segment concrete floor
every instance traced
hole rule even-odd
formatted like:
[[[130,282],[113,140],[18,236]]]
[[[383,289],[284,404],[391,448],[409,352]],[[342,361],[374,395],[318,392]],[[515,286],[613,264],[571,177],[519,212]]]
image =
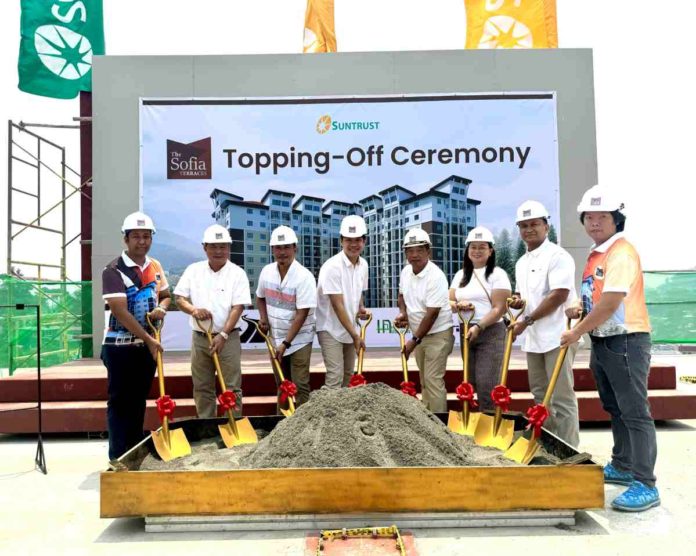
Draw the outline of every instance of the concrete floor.
[[[261,533],[187,533],[147,534],[142,519],[100,520],[99,515],[99,472],[105,468],[107,448],[106,440],[50,436],[45,442],[48,476],[35,471],[33,465],[36,443],[34,438],[0,435],[0,555],[54,554],[87,555],[116,554],[142,554],[167,550],[167,555],[196,553],[218,549],[230,554],[251,555],[304,555],[304,532]],[[443,556],[475,553],[496,554],[528,554],[532,551],[543,551],[549,555],[592,554],[640,555],[659,550],[660,555],[693,553],[696,542],[696,478],[692,472],[696,452],[696,419],[658,423],[658,458],[656,472],[662,499],[662,506],[639,514],[622,514],[609,509],[578,513],[576,527],[558,527],[420,530],[416,532],[416,545],[420,554]],[[607,424],[582,427],[580,449],[594,454],[598,461],[605,462],[611,450],[611,434]],[[696,373],[696,356],[675,357],[679,375]],[[607,504],[622,491],[623,487],[606,486]],[[696,386],[680,383],[679,388],[692,389]]]

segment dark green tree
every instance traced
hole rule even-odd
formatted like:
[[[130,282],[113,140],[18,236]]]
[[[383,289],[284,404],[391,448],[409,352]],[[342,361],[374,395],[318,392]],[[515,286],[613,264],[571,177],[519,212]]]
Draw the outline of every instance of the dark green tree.
[[[503,229],[496,239],[495,250],[496,248],[496,264],[504,270],[505,270],[511,280],[514,280],[514,270],[515,262],[513,250],[513,246],[511,236],[507,229]]]
[[[522,239],[518,238],[516,245],[515,256],[515,262],[521,258],[526,252],[526,245]]]
[[[558,239],[556,231],[554,226],[551,223],[549,230],[548,237],[549,241],[553,243],[558,244]]]

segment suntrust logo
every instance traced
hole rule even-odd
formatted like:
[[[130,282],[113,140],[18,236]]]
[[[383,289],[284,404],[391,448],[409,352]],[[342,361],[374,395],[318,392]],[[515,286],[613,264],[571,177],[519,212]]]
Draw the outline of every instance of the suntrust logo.
[[[323,115],[318,120],[316,124],[316,131],[320,134],[324,134],[331,130],[334,131],[362,131],[375,130],[379,129],[380,123],[379,121],[341,121],[335,120],[329,115]]]

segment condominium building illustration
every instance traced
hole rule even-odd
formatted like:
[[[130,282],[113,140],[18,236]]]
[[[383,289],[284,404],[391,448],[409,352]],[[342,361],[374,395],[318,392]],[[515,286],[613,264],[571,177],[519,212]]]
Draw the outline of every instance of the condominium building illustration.
[[[479,201],[468,196],[471,180],[457,175],[451,175],[420,194],[399,185],[393,185],[353,203],[269,189],[259,201],[249,201],[238,195],[216,188],[210,194],[214,208],[212,215],[216,222],[229,230],[232,238],[231,261],[244,268],[249,278],[253,294],[261,269],[272,260],[269,242],[271,230],[280,225],[290,226],[296,231],[299,241],[297,259],[317,277],[322,263],[340,250],[339,228],[342,218],[350,214],[358,214],[365,218],[368,231],[367,244],[362,256],[367,260],[369,269],[369,289],[364,296],[367,307],[395,307],[398,295],[398,281],[401,270],[406,262],[403,253],[402,243],[405,232],[414,227],[421,227],[429,233],[432,241],[432,259],[450,279],[461,268],[466,234],[476,225]]]

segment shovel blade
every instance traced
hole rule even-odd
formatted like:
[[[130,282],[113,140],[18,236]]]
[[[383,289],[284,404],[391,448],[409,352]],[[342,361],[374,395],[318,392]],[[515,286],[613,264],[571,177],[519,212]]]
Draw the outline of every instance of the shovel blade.
[[[539,445],[536,438],[529,440],[523,436],[514,441],[516,442],[503,454],[506,458],[525,465],[529,464],[535,455],[539,448]]]
[[[294,411],[290,409],[286,409],[280,408],[280,411],[285,417],[289,417],[293,415],[294,413]]]
[[[502,450],[506,450],[512,443],[514,432],[514,422],[507,419],[502,419],[496,433],[495,428],[495,418],[481,413],[475,430],[474,437],[475,443],[481,446],[492,447]]]
[[[186,456],[191,454],[191,447],[182,429],[169,429],[169,444],[167,441],[161,428],[157,431],[153,431],[152,434],[153,443],[158,454],[163,461],[167,462],[177,458]]]
[[[243,418],[235,422],[236,428],[236,435],[231,423],[222,424],[218,426],[220,434],[226,447],[231,448],[238,445],[258,443],[258,440],[256,432],[248,419],[249,418]]]
[[[461,435],[470,436],[474,436],[478,424],[480,413],[474,413],[470,412],[469,415],[468,424],[465,424],[462,418],[462,412],[458,411],[451,411],[449,413],[448,422],[447,426],[451,431]]]

